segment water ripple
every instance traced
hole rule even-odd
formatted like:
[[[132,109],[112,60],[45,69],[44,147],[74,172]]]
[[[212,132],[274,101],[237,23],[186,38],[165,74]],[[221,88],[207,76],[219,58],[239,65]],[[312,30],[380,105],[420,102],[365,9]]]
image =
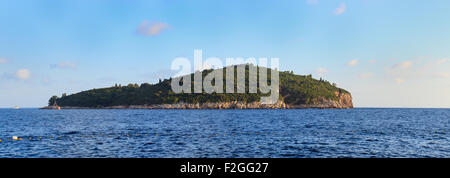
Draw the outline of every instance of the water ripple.
[[[58,110],[20,109],[22,110],[0,109],[0,157],[151,157],[296,157],[450,157],[450,109],[357,109],[341,110],[315,109],[293,110]]]

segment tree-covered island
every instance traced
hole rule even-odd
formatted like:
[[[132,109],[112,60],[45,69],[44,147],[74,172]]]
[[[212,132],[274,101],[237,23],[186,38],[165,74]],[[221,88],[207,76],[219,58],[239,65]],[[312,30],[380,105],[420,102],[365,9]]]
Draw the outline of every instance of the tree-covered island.
[[[151,109],[207,109],[256,108],[353,108],[351,93],[323,79],[316,80],[310,75],[296,75],[289,71],[279,72],[279,99],[276,104],[266,105],[260,103],[260,97],[267,95],[260,92],[259,87],[257,93],[249,93],[248,81],[249,79],[249,67],[258,67],[250,65],[245,65],[245,93],[210,93],[174,93],[171,87],[172,78],[161,80],[155,84],[144,83],[142,84],[130,84],[123,86],[117,84],[111,87],[105,88],[93,89],[69,95],[63,94],[61,97],[53,96],[49,99],[48,106],[42,109],[53,109],[57,106],[63,109],[97,108],[114,109],[128,108]],[[203,78],[208,74],[214,70],[213,69],[201,71]],[[275,70],[268,69],[268,83],[271,83],[270,73]],[[223,83],[226,84],[226,77],[223,77]],[[236,74],[237,65],[233,66]],[[237,75],[234,75],[234,80],[237,81]],[[224,76],[226,76],[226,71],[224,67]],[[235,89],[238,88],[235,81]],[[192,79],[194,74],[190,74]]]

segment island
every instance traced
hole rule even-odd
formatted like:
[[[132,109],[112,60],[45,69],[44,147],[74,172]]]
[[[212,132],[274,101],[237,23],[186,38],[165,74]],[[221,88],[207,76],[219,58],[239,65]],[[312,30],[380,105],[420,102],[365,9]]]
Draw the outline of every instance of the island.
[[[207,93],[203,91],[202,93],[175,93],[172,89],[171,85],[173,78],[161,80],[157,83],[153,84],[146,83],[138,84],[129,84],[126,86],[116,84],[112,87],[93,89],[69,95],[63,93],[61,97],[53,96],[49,99],[48,106],[40,109],[289,109],[312,108],[353,108],[352,97],[350,92],[336,86],[337,85],[321,78],[316,80],[310,75],[297,75],[290,71],[279,71],[279,98],[277,102],[272,104],[264,104],[260,102],[260,98],[268,94],[261,93],[258,82],[258,89],[256,93],[249,92],[249,86],[245,84],[245,93]],[[245,66],[245,82],[249,80],[249,71],[250,67],[262,68],[251,64],[240,64]],[[199,71],[203,77],[218,69],[210,69]],[[267,68],[268,73],[274,72],[275,70]],[[268,83],[272,82],[269,74],[267,78]],[[223,68],[224,76],[227,76],[225,68]],[[223,77],[223,83],[226,83],[226,77]],[[235,70],[240,65],[234,65]],[[188,75],[194,77],[194,73]],[[236,74],[233,79],[237,80]],[[238,87],[235,81],[235,88]]]

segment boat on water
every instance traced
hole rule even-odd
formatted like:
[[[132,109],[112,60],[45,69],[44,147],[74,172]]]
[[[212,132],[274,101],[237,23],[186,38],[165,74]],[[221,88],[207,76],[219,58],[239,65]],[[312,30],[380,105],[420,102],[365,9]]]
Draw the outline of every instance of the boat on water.
[[[19,106],[14,106],[13,109],[19,109]]]

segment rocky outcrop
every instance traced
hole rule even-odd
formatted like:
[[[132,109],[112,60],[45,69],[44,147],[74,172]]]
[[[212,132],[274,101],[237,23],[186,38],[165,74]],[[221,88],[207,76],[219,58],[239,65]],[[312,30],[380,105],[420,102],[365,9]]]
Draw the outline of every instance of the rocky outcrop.
[[[341,93],[337,92],[335,93],[338,98],[338,100],[336,100],[321,98],[314,102],[317,104],[311,104],[293,105],[289,105],[288,108],[293,108],[291,109],[300,108],[340,108],[342,109],[353,108],[352,98],[351,94],[347,93]]]
[[[289,105],[281,101],[274,104],[263,104],[259,102],[246,103],[240,102],[228,102],[206,103],[198,103],[194,104],[190,103],[164,104],[152,105],[141,105],[119,106],[109,106],[105,107],[101,106],[95,107],[61,107],[61,109],[293,109],[316,108],[339,108],[343,109],[348,108],[353,108],[352,100],[352,96],[347,93],[340,93],[336,92],[336,96],[338,97],[338,100],[326,99],[322,98],[314,102],[317,104]],[[40,109],[55,109],[55,106],[48,106]]]
[[[148,107],[150,109],[280,109],[287,108],[287,105],[283,102],[280,101],[274,104],[262,104],[258,102],[247,103],[239,102],[225,102],[213,103],[191,104],[187,103],[171,104],[153,105]]]
[[[40,109],[48,109],[57,110],[61,109],[61,107],[53,105],[51,106],[47,106]]]
[[[166,104],[150,105],[141,105],[119,106],[113,106],[101,107],[103,106],[95,107],[61,107],[61,109],[281,109],[288,108],[284,102],[279,101],[278,103],[274,104],[262,104],[258,102],[247,103],[237,102],[229,102],[207,103],[199,103],[195,104],[189,103]],[[47,106],[40,109],[56,109],[51,106]]]

